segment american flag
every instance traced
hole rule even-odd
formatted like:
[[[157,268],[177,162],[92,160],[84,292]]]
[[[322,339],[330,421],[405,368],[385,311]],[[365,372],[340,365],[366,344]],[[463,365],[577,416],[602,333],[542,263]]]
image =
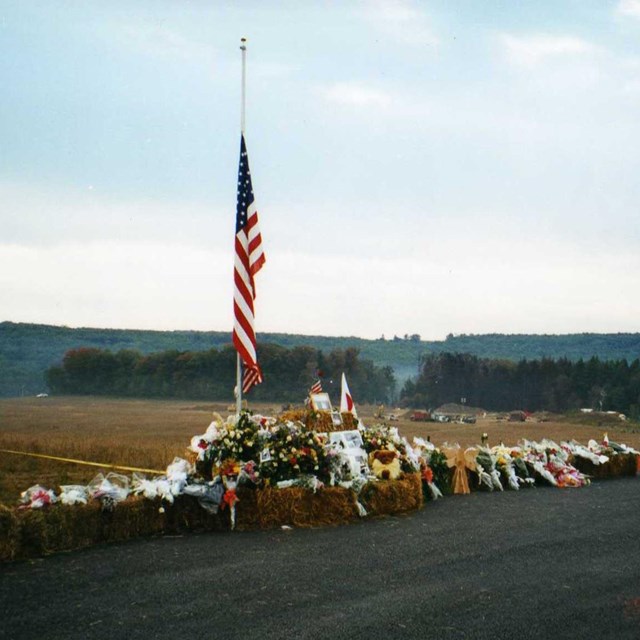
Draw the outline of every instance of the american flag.
[[[234,278],[234,316],[233,343],[244,365],[244,374],[242,382],[242,390],[245,394],[254,385],[263,382],[262,373],[257,361],[254,325],[254,300],[256,296],[254,277],[266,261],[258,221],[258,215],[255,205],[245,141],[242,134],[238,180]]]
[[[319,379],[311,386],[309,394],[317,394],[322,392],[322,384],[320,379]]]

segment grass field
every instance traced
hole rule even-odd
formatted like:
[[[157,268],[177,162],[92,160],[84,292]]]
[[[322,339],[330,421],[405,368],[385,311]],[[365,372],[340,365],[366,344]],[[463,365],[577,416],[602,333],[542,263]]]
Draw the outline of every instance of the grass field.
[[[186,447],[193,435],[203,433],[211,421],[212,411],[228,416],[228,405],[223,403],[200,403],[181,401],[111,399],[86,397],[0,399],[0,448],[65,457],[95,462],[163,470],[175,456],[184,456]],[[478,444],[483,432],[488,432],[490,445],[498,443],[515,444],[522,438],[538,440],[547,437],[557,440],[574,438],[585,444],[591,438],[601,439],[605,430],[611,439],[640,449],[640,426],[603,416],[556,417],[546,422],[539,422],[535,419],[522,423],[510,423],[488,415],[475,424],[415,423],[404,417],[393,423],[410,441],[414,436],[429,437],[435,444],[458,442],[463,445]],[[101,469],[4,453],[0,453],[0,504],[15,505],[20,492],[35,484],[57,489],[59,484],[88,483]],[[379,422],[373,418],[374,406],[358,407],[360,416],[368,426]],[[279,409],[273,405],[257,405],[249,408],[257,412],[273,416]]]

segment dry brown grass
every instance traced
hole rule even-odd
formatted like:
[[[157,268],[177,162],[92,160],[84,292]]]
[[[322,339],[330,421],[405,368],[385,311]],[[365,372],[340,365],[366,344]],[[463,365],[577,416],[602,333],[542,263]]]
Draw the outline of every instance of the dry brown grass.
[[[489,437],[489,444],[494,445],[503,442],[508,445],[515,445],[520,439],[539,440],[547,438],[557,441],[575,439],[585,445],[590,438],[601,440],[606,431],[611,440],[624,443],[640,450],[640,427],[618,421],[609,421],[602,425],[584,423],[557,416],[546,422],[538,422],[535,416],[525,422],[509,422],[505,420],[498,420],[494,417],[478,418],[477,424],[431,423],[414,423],[404,419],[396,424],[402,434],[411,439],[415,436],[425,438],[430,435],[432,442],[438,445],[444,442],[453,443],[457,442],[464,446],[479,444],[483,433],[487,433]]]
[[[83,397],[0,400],[0,448],[105,463],[104,471],[109,470],[106,465],[113,464],[163,470],[175,456],[184,456],[185,448],[194,434],[204,432],[210,421],[212,411],[225,411],[227,406],[161,401],[100,399]],[[56,488],[61,484],[87,483],[99,472],[100,468],[0,453],[0,503],[15,504],[20,492],[37,483],[50,488]]]
[[[205,432],[214,411],[227,416],[227,405],[218,403],[197,403],[190,401],[134,400],[83,397],[0,399],[0,448],[47,454],[109,464],[116,464],[163,470],[175,456],[182,456],[192,436]],[[611,439],[640,448],[640,430],[628,424],[613,422],[603,426],[591,425],[560,418],[547,422],[510,423],[492,418],[479,419],[477,424],[415,423],[404,418],[393,424],[408,438],[430,436],[433,443],[458,442],[463,445],[478,444],[483,432],[488,432],[491,445],[502,441],[511,445],[524,437],[537,440],[548,437],[558,440],[574,438],[584,443],[590,438],[600,439],[606,429]],[[0,453],[0,503],[15,505],[20,492],[37,483],[49,488],[57,488],[61,484],[87,483],[99,472],[98,468]],[[375,424],[372,407],[362,406],[358,411],[367,425]],[[276,411],[275,405],[256,405],[254,410],[273,415]]]

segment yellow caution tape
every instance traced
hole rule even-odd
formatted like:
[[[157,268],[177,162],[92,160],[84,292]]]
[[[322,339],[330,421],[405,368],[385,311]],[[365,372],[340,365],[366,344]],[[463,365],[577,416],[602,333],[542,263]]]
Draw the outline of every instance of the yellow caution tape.
[[[90,462],[74,459],[53,456],[12,450],[0,449],[0,453],[8,453],[52,460],[83,465],[130,471],[150,473],[163,475],[167,472],[163,470],[148,469],[103,463]]]

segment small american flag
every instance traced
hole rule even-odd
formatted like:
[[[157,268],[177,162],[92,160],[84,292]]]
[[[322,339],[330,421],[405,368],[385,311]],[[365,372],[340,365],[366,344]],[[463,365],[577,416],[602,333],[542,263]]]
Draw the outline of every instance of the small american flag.
[[[238,179],[234,279],[234,316],[233,343],[244,365],[244,374],[242,384],[243,393],[248,392],[253,385],[261,383],[263,379],[261,370],[257,361],[254,325],[254,300],[256,296],[254,277],[266,261],[258,221],[258,215],[255,205],[245,141],[242,134]]]
[[[322,387],[321,380],[319,379],[311,386],[310,390],[310,394],[317,394],[322,392]]]

